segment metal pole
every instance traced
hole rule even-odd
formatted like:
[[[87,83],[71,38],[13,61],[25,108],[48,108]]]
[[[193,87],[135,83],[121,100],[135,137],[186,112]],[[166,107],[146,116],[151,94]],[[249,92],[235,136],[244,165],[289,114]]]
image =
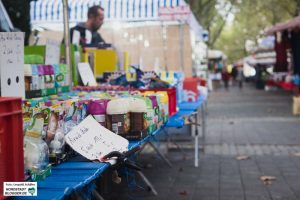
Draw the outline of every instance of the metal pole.
[[[164,67],[165,69],[163,70],[168,71],[168,67],[167,60],[168,62],[167,55],[167,30],[166,26],[162,20],[161,22],[162,35],[163,39],[163,46],[164,62],[165,66]]]
[[[184,25],[181,21],[179,26],[180,36],[179,43],[180,47],[179,45],[180,51],[180,66],[181,64],[180,68],[183,72],[184,70]]]
[[[159,157],[164,161],[165,161],[165,162],[171,169],[173,167],[171,163],[159,150],[153,143],[149,141],[148,144],[150,144],[150,145],[156,152]]]
[[[208,58],[209,51],[209,47],[207,42],[206,53],[207,66],[206,73],[206,78],[207,82],[206,83],[207,91],[209,91],[208,85],[209,83],[209,56]]]
[[[199,128],[200,128],[199,126],[195,126],[195,137],[194,135],[195,139],[194,137],[195,141],[195,145],[194,149],[195,153],[195,167],[198,167],[199,165],[199,132],[200,134]],[[200,119],[199,108],[197,109],[196,120],[197,124],[199,124]]]
[[[206,122],[207,124],[206,119],[206,99],[205,102],[204,101],[201,107],[201,111],[202,123],[202,130],[203,150],[204,150],[205,141],[206,131]]]
[[[198,132],[196,128],[195,131],[196,129],[195,142],[195,148],[194,146],[195,154],[195,167],[198,167],[199,160],[198,159],[199,155],[199,151],[198,140],[199,142],[198,137]]]
[[[148,179],[141,171],[137,171],[137,174],[141,177],[144,182],[149,188],[152,193],[156,196],[158,195],[158,193],[152,184]]]
[[[70,76],[69,77],[70,86],[72,86],[72,75],[73,77],[72,68],[71,56],[70,39],[69,22],[68,4],[68,0],[62,0],[63,2],[63,11],[64,29],[64,34],[65,50],[65,54],[66,64],[68,65],[69,69]]]
[[[207,96],[204,103],[205,114],[207,114],[208,109],[207,108],[207,103],[209,92],[210,77],[209,76],[209,54],[208,56],[209,52],[209,48],[208,44],[209,44],[207,41],[206,54],[207,65],[206,74],[206,84],[207,92]],[[204,137],[204,132],[203,134],[203,139]]]

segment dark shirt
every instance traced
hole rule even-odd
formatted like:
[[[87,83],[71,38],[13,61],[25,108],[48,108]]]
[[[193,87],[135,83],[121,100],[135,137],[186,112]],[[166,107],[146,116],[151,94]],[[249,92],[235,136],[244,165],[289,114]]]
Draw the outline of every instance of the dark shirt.
[[[225,81],[229,81],[230,77],[229,73],[227,72],[222,72],[222,80]]]
[[[93,46],[97,47],[99,44],[104,43],[104,44],[106,43],[99,33],[96,31],[91,31],[92,36],[91,41],[91,43],[89,44],[86,43],[86,32],[87,28],[85,27],[84,23],[80,23],[75,26],[76,27],[71,28],[70,33],[71,41],[73,41],[73,31],[76,30],[80,33],[80,45],[84,47],[87,46]]]

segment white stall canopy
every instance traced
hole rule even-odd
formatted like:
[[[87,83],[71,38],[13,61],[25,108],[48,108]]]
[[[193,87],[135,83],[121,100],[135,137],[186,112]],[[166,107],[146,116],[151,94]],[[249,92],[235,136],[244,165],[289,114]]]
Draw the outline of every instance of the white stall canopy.
[[[105,9],[105,22],[142,22],[149,21],[161,23],[163,21],[166,23],[170,22],[181,23],[188,23],[191,28],[201,40],[204,30],[199,24],[190,10],[189,5],[183,0],[68,0],[69,22],[72,24],[86,21],[88,8],[94,5],[99,5]],[[31,2],[31,22],[34,28],[41,27],[49,30],[54,29],[58,30],[63,28],[63,5],[62,0],[40,0]]]

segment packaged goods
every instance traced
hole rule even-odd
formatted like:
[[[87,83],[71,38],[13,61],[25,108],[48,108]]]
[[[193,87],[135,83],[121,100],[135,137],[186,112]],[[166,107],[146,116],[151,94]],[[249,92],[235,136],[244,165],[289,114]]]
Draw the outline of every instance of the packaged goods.
[[[103,99],[99,99],[101,100],[92,100],[89,102],[88,109],[88,113],[92,115],[102,126],[106,127],[106,113],[107,105],[109,100]]]
[[[107,128],[113,132],[119,135],[125,135],[129,132],[130,128],[130,117],[129,113],[130,99],[128,98],[123,98],[119,99],[114,99],[108,102],[107,109]]]

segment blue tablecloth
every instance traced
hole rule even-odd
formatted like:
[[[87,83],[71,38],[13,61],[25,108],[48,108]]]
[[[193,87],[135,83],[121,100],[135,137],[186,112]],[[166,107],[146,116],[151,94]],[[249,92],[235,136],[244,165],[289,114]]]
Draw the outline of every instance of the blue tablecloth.
[[[110,166],[106,163],[81,162],[75,162],[69,161],[52,168],[52,174],[43,181],[40,181],[37,183],[38,189],[37,188],[38,196],[34,197],[19,197],[16,199],[36,199],[40,200],[45,199],[45,200],[54,199],[61,199],[71,194],[75,191],[79,191],[83,189],[87,186],[88,187],[93,187],[93,181]]]
[[[183,102],[178,104],[179,109],[180,111],[183,110],[191,110],[195,111],[204,103],[205,99],[205,97],[201,96],[200,96],[199,100],[195,102]]]
[[[183,127],[185,123],[184,122],[184,117],[189,116],[194,112],[204,103],[205,99],[204,97],[200,97],[198,101],[196,102],[185,102],[179,103],[178,108],[179,106],[179,111],[174,115],[170,117],[166,125],[166,127],[170,127],[179,128]]]
[[[185,125],[184,118],[184,117],[189,116],[195,111],[191,110],[181,110],[176,113],[176,114],[169,118],[168,123],[167,121],[166,127],[170,127],[179,128],[183,127]]]

